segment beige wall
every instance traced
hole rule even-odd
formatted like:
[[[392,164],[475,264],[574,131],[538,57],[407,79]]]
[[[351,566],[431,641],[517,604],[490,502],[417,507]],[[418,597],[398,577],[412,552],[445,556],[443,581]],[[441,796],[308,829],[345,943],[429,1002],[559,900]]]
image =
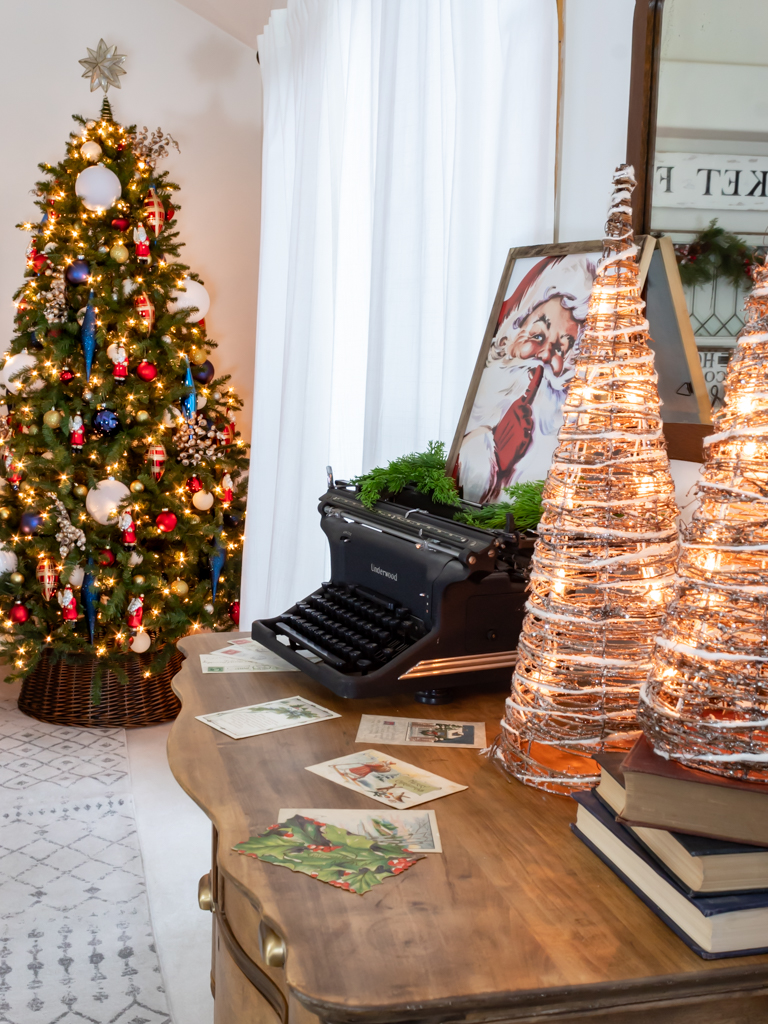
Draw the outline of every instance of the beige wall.
[[[3,140],[3,169],[0,193],[0,352],[6,348],[13,331],[12,294],[21,282],[28,236],[13,227],[17,222],[37,217],[30,190],[39,176],[37,163],[61,159],[74,114],[97,115],[103,93],[90,93],[78,61],[101,37],[127,55],[121,89],[109,91],[115,117],[123,123],[163,127],[178,140],[181,150],[162,163],[181,187],[178,226],[185,245],[181,258],[200,274],[213,300],[206,320],[210,335],[220,344],[212,359],[218,372],[229,372],[246,406],[238,421],[243,434],[250,437],[260,219],[261,79],[253,48],[174,0],[5,0],[0,6],[0,30],[4,45],[0,71],[0,136]]]

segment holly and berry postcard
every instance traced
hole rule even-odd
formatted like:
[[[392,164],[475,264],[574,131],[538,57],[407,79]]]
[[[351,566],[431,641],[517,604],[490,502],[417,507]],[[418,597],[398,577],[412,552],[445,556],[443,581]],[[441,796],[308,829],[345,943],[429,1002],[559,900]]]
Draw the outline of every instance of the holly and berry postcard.
[[[350,832],[346,829],[323,821],[296,814],[285,822],[279,823],[233,847],[237,853],[303,873],[339,888],[362,895],[375,886],[409,869],[425,855],[412,852],[401,842],[394,842],[386,837],[372,838]]]

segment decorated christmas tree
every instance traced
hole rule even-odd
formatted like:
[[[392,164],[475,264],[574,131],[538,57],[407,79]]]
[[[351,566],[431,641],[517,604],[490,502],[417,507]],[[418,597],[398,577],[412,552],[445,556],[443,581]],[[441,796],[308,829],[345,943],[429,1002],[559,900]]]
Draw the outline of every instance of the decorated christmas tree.
[[[519,657],[495,754],[510,773],[527,784],[558,793],[594,786],[599,775],[594,753],[628,748],[639,733],[636,711],[640,687],[648,674],[654,638],[672,591],[678,547],[674,493],[660,417],[660,401],[638,276],[637,251],[631,228],[631,195],[635,182],[631,167],[617,168],[603,252],[564,409],[564,423],[543,493],[543,511],[533,558],[529,601],[519,644]]]
[[[677,588],[655,648],[652,674],[642,694],[640,718],[647,735],[658,753],[699,769],[753,781],[768,782],[768,265],[754,267],[754,288],[746,300],[747,322],[740,334],[725,379],[725,403],[715,415],[715,432],[705,440],[705,459],[697,489],[700,502],[689,525],[684,528]]]
[[[32,235],[24,282],[16,294],[15,335],[0,373],[8,398],[0,423],[2,486],[0,494],[0,613],[4,651],[17,678],[28,674],[42,657],[77,664],[94,658],[96,687],[107,668],[125,681],[126,654],[142,655],[145,676],[163,669],[178,638],[197,629],[231,629],[237,621],[247,457],[233,418],[241,403],[225,377],[217,376],[207,354],[215,344],[207,337],[204,318],[210,300],[202,284],[179,259],[177,186],[156,166],[174,141],[167,134],[118,125],[105,95],[99,119],[78,117],[61,163],[40,165],[43,176],[35,188],[41,220],[19,226]],[[123,58],[101,43],[83,63],[94,87],[117,85]]]

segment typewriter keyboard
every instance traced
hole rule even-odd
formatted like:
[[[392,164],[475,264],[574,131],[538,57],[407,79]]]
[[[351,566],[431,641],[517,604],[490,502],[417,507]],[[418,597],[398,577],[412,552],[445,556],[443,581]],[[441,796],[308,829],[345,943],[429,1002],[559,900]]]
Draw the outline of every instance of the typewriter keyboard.
[[[424,635],[426,631],[422,621],[413,617],[407,608],[396,602],[362,586],[323,584],[320,589],[279,617],[273,628],[287,637],[293,647],[309,650],[338,671],[367,673],[383,666]]]

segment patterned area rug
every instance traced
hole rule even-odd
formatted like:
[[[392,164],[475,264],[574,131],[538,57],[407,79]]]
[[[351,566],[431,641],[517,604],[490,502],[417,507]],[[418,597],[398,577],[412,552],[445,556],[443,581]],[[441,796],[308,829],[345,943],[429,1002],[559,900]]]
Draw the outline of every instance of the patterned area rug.
[[[41,724],[19,713],[13,700],[0,700],[0,1021],[4,1024],[171,1024],[153,937],[129,783],[127,750],[123,730],[82,730]]]
[[[0,703],[0,794],[8,792],[33,794],[37,796],[80,793],[91,794],[129,790],[128,760],[124,729],[83,729],[44,724],[19,712],[16,700],[2,699]]]

